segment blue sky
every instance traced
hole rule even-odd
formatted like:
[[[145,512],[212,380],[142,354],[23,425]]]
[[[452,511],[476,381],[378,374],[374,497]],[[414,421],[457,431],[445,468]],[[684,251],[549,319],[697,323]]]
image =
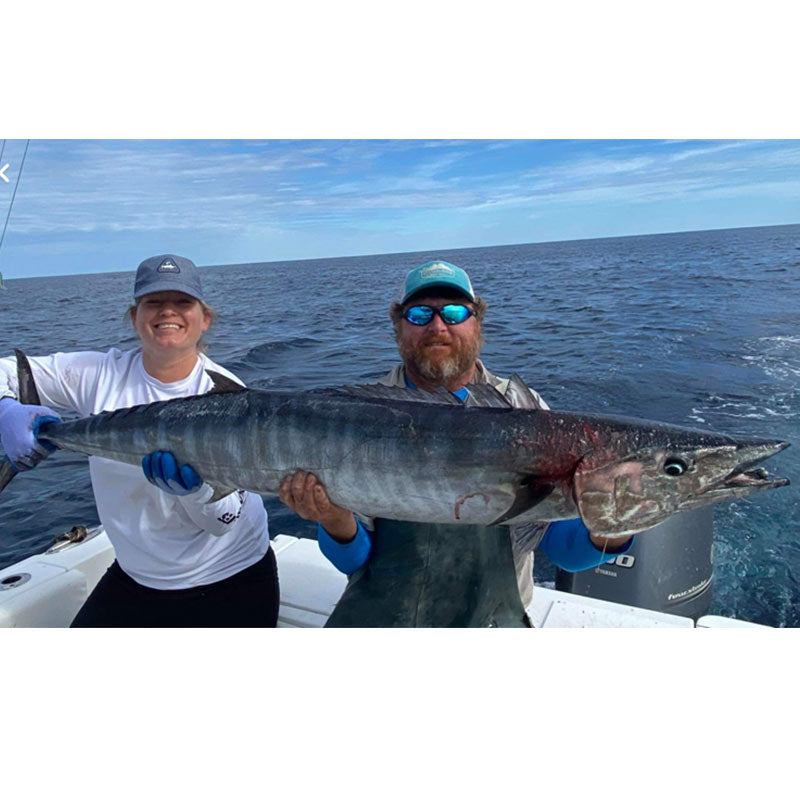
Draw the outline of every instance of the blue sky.
[[[0,270],[6,278],[134,269],[145,256],[176,251],[203,265],[387,253],[800,222],[800,140],[138,140],[32,140],[0,256]],[[24,140],[7,140],[3,157],[10,183],[0,182],[0,225],[5,218],[25,144]]]

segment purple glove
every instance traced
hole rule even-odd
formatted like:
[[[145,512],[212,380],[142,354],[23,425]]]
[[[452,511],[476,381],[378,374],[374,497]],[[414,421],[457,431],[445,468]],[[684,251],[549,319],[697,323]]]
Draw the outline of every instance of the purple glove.
[[[12,398],[7,397],[0,400],[0,443],[8,459],[17,470],[25,470],[33,468],[45,457],[57,448],[46,442],[37,441],[40,424],[47,421],[61,422],[60,416],[49,407],[43,406],[22,404]]]

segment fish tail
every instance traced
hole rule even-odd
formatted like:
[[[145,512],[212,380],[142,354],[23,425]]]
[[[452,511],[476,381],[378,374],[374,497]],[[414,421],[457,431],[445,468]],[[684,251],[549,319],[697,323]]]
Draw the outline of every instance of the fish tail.
[[[0,468],[0,492],[2,492],[8,484],[14,477],[17,473],[17,471],[8,459],[4,459]]]
[[[28,359],[22,351],[15,349],[14,351],[17,361],[18,390],[19,402],[25,404],[42,405]],[[16,475],[18,471],[8,459],[4,459],[0,467],[0,491],[1,493]]]
[[[19,386],[18,393],[19,402],[25,404],[41,405],[39,394],[35,384],[33,373],[26,355],[22,351],[15,349],[14,351],[17,362],[17,373]]]

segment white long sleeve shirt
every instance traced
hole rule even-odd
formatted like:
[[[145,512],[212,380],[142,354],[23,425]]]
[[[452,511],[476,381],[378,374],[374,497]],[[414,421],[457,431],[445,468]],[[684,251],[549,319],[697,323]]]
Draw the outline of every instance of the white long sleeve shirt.
[[[148,483],[141,468],[90,455],[89,467],[98,515],[114,547],[120,567],[138,583],[155,589],[179,589],[212,583],[234,575],[262,558],[269,548],[267,513],[258,494],[237,491],[214,503],[207,503],[214,491],[209,485],[188,496],[173,496]],[[28,357],[42,404],[56,409],[73,411],[83,416],[151,402],[206,393],[214,384],[204,370],[211,369],[241,383],[237,378],[202,354],[190,375],[179,382],[163,383],[148,374],[143,366],[141,349],[125,352],[113,348],[106,353],[94,352],[60,353],[43,357]],[[17,367],[15,357],[0,359],[0,396],[18,397]]]

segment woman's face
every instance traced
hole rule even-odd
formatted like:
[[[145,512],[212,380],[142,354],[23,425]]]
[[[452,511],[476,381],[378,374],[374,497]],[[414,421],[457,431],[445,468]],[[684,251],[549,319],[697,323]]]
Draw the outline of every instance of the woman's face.
[[[203,332],[208,329],[211,319],[198,300],[186,294],[176,291],[161,291],[145,295],[140,299],[132,313],[133,324],[142,342],[143,349],[154,355],[160,353],[173,354],[185,351],[195,350]]]

